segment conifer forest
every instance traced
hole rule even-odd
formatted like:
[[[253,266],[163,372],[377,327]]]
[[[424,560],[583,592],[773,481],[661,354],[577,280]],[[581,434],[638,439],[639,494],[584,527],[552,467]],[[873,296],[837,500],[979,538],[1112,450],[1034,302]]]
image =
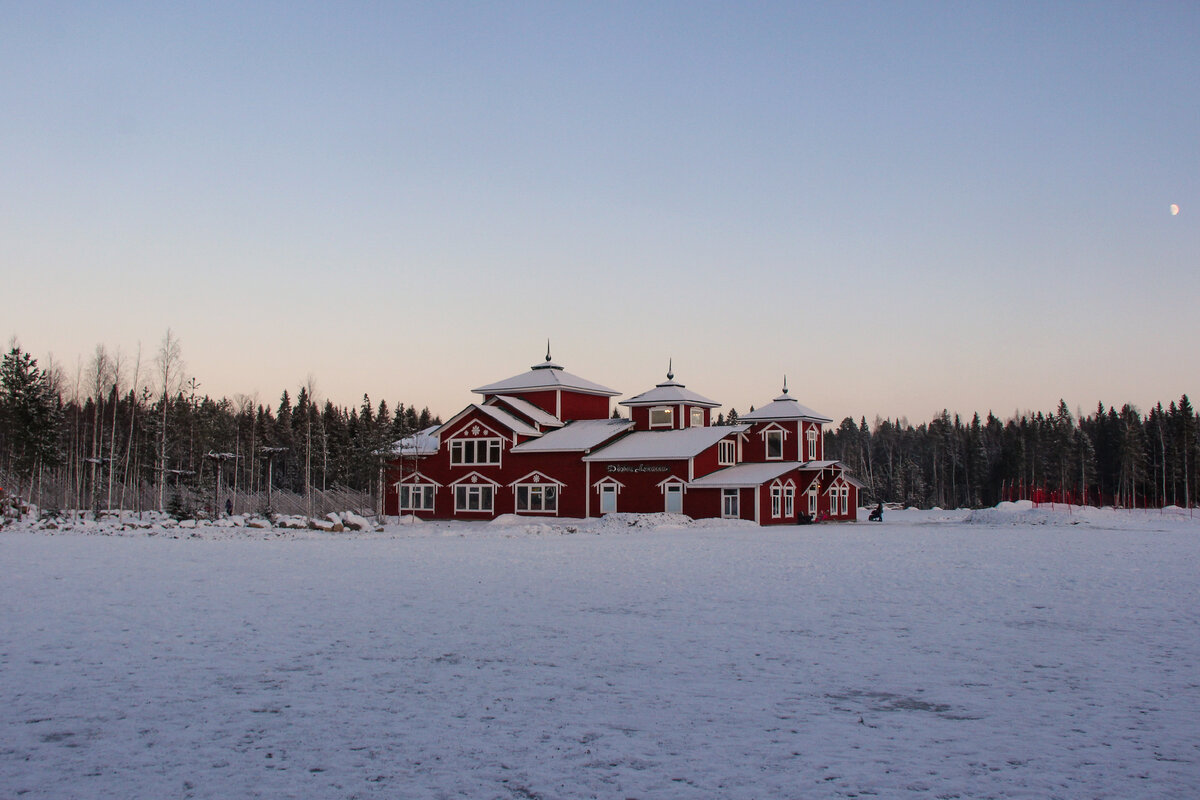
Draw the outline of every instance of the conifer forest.
[[[215,399],[198,391],[195,379],[184,378],[178,343],[168,334],[152,366],[123,364],[99,347],[80,377],[69,386],[60,368],[43,368],[29,354],[11,346],[0,365],[0,485],[45,509],[165,511],[177,516],[216,515],[229,500],[236,513],[278,511],[309,514],[350,508],[373,514],[383,465],[392,443],[438,421],[427,410],[381,401],[376,405],[365,395],[357,409],[313,402],[311,386],[301,386],[293,395],[286,390],[272,407],[241,396]]]
[[[45,509],[159,510],[177,514],[217,514],[232,504],[237,512],[279,510],[292,503],[296,511],[319,511],[324,499],[336,505],[351,495],[362,510],[374,513],[381,491],[382,467],[396,441],[440,421],[426,409],[364,397],[357,408],[314,402],[311,384],[286,392],[271,406],[243,396],[216,399],[200,392],[196,380],[185,377],[179,345],[168,332],[151,363],[130,363],[99,348],[71,382],[55,364],[44,367],[14,344],[0,362],[0,485]],[[826,433],[825,457],[841,461],[865,485],[861,500],[926,507],[982,507],[1013,499],[1128,507],[1194,506],[1197,496],[1198,416],[1187,395],[1143,412],[1130,405],[1098,407],[1087,415],[1072,414],[1064,401],[1053,412],[1024,412],[1003,420],[991,413],[964,418],[946,411],[914,427],[905,420],[847,418]]]

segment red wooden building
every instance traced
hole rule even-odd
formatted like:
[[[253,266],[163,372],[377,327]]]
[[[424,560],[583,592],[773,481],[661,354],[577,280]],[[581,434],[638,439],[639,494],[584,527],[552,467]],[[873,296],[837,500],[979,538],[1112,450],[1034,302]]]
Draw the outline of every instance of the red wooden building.
[[[619,404],[630,409],[630,418],[610,418],[610,399],[620,393],[565,371],[547,356],[545,361],[514,377],[473,389],[481,398],[442,424],[396,443],[388,472],[385,512],[434,519],[488,520],[503,514],[575,518],[593,517],[612,512],[676,512],[696,518],[716,517],[752,520],[761,524],[797,523],[804,514],[810,519],[855,520],[860,485],[838,462],[823,459],[823,426],[833,421],[798,403],[787,391],[762,408],[744,415],[735,425],[714,425],[712,413],[720,405],[686,388],[669,370],[666,381]]]

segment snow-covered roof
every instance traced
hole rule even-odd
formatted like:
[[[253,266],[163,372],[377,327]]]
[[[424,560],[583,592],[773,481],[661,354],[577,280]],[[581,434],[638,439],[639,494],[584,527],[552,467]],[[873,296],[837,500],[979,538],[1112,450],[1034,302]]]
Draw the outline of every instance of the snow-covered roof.
[[[548,352],[546,361],[532,366],[527,372],[471,390],[478,394],[490,395],[524,391],[564,389],[581,393],[606,396],[615,396],[621,393],[567,372],[559,365],[550,360]]]
[[[688,484],[689,488],[738,488],[759,486],[804,466],[801,462],[763,462],[759,463],[745,463],[725,468],[695,479]]]
[[[534,423],[543,427],[560,427],[564,424],[560,419],[531,403],[521,398],[507,395],[496,395],[491,399],[507,405],[515,411],[531,419]]]
[[[549,431],[539,438],[525,442],[512,448],[512,452],[520,453],[535,452],[574,452],[590,450],[611,438],[631,428],[633,423],[627,419],[590,419],[572,421],[560,429]]]
[[[739,416],[739,421],[759,422],[769,421],[805,420],[831,424],[831,419],[799,403],[789,395],[785,380],[783,393],[766,406]]]
[[[666,382],[657,384],[655,388],[624,401],[620,401],[619,405],[630,406],[642,406],[672,404],[685,404],[702,407],[713,408],[719,407],[720,404],[687,389],[685,385],[674,380],[673,372],[668,370]]]
[[[439,445],[439,438],[435,433],[440,426],[432,425],[410,436],[403,438],[393,443],[391,450],[391,455],[404,456],[418,456],[431,455],[437,452]]]
[[[680,430],[636,432],[624,437],[588,456],[584,457],[583,461],[663,460],[691,458],[731,434],[745,431],[750,426],[744,425],[714,426],[690,428]]]
[[[516,434],[535,437],[542,435],[542,433],[512,414],[495,406],[487,405],[475,405],[479,410],[507,427]]]
[[[734,488],[758,486],[795,470],[811,474],[811,480],[799,487],[803,490],[820,476],[814,471],[842,465],[838,461],[785,462],[771,461],[763,462],[744,463],[725,468],[693,480],[689,483],[689,487],[706,488]],[[842,477],[862,489],[862,485],[843,472]]]
[[[541,433],[523,421],[504,410],[491,405],[471,404],[457,414],[438,428],[438,433],[447,430],[457,423],[473,410],[477,410],[504,426],[514,433],[525,436],[536,437],[541,436]]]

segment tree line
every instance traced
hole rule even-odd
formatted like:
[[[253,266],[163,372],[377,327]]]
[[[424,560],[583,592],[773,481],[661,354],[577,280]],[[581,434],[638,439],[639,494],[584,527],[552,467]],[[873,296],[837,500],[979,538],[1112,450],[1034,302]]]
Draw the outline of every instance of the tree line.
[[[991,412],[982,420],[977,412],[968,422],[944,410],[929,422],[913,426],[902,420],[876,419],[873,427],[848,417],[826,435],[826,457],[842,461],[867,487],[862,491],[868,502],[894,502],[923,507],[985,507],[1004,500],[1027,499],[1038,501],[1130,507],[1194,506],[1200,486],[1196,466],[1200,453],[1197,435],[1200,419],[1186,394],[1164,407],[1160,402],[1144,414],[1128,403],[1118,408],[1100,403],[1094,412],[1075,418],[1062,400],[1054,412],[1021,413],[1003,422]]]
[[[178,340],[169,330],[149,364],[110,353],[101,345],[70,382],[59,365],[41,366],[14,343],[0,362],[0,484],[44,507],[95,509],[169,510],[180,503],[204,506],[216,513],[228,493],[253,495],[278,490],[307,495],[339,487],[381,496],[381,468],[394,442],[439,421],[426,409],[364,399],[357,408],[317,402],[311,380],[270,407],[244,395],[216,399],[200,392],[198,380],[186,376]],[[927,424],[877,418],[872,426],[848,417],[826,434],[825,457],[840,461],[865,484],[863,502],[895,502],[924,507],[980,507],[1015,498],[1132,507],[1193,506],[1200,488],[1197,474],[1199,417],[1186,395],[1143,414],[1130,405],[1104,407],[1076,419],[1063,401],[1054,412],[1021,413],[1003,422],[992,413],[965,420],[944,410]],[[718,422],[735,422],[738,412],[733,410]]]
[[[349,489],[379,495],[382,466],[394,442],[439,421],[428,410],[380,401],[376,406],[365,393],[358,408],[316,402],[311,379],[292,395],[286,389],[273,407],[244,396],[214,398],[201,392],[197,378],[186,376],[178,340],[168,331],[150,364],[110,353],[101,345],[70,382],[59,365],[41,366],[14,343],[0,362],[0,485],[45,508],[185,511],[220,512],[227,497],[284,491],[304,495],[316,490]]]

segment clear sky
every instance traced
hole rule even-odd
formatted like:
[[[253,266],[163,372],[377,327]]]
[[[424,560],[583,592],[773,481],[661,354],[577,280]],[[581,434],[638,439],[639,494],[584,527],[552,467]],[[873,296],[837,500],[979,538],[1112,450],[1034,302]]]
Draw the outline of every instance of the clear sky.
[[[793,396],[829,416],[930,418],[935,412],[1013,411],[1151,402],[1200,392],[1200,3],[1169,3],[645,3],[62,3],[0,1],[0,334],[73,370],[99,346],[149,361],[168,327],[179,337],[188,371],[211,396],[249,394],[270,405],[312,377],[320,399],[356,405],[364,393],[450,415],[475,398],[469,389],[518,373],[543,358],[547,338],[566,369],[632,396],[663,380],[669,358],[688,387],[741,412],[777,396],[785,372]]]

